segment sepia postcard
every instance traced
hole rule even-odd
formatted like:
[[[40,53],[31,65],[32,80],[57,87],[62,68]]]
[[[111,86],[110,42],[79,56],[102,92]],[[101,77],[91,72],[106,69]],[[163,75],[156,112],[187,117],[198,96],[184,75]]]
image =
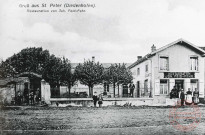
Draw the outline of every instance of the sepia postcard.
[[[5,135],[29,134],[42,135],[57,134],[76,135],[135,135],[170,134],[205,134],[205,24],[205,1],[201,0],[115,0],[6,0],[0,2],[0,134]]]

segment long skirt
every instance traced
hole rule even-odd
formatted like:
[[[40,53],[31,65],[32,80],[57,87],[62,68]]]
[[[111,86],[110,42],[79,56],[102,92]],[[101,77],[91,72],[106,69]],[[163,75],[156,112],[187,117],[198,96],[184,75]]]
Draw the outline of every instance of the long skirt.
[[[186,104],[188,105],[192,104],[192,95],[187,95],[186,98]]]
[[[198,104],[199,102],[199,98],[196,96],[194,96],[194,104]]]

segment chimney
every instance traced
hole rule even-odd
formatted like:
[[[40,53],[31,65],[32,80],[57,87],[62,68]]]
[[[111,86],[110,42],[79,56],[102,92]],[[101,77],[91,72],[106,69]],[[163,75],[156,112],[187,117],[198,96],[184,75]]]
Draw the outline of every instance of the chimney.
[[[156,46],[153,44],[151,48],[151,52],[157,51],[156,50]]]
[[[92,62],[95,62],[95,58],[96,57],[92,56]]]
[[[141,56],[137,56],[137,60],[141,59],[143,57]]]

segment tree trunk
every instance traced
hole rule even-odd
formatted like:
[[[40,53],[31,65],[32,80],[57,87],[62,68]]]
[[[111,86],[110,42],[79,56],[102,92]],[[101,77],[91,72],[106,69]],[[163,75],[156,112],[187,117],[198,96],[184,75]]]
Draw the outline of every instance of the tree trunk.
[[[113,88],[114,98],[115,96],[115,83],[113,83]]]
[[[70,96],[71,84],[69,82],[68,88],[69,92],[69,96]]]
[[[91,99],[93,95],[93,85],[91,88]]]
[[[119,96],[119,83],[118,85],[118,98]]]
[[[57,84],[57,90],[56,88],[57,92],[56,90],[56,96],[59,97],[60,97],[60,84]]]
[[[15,103],[15,105],[17,101],[17,97],[16,94],[17,96],[16,91],[16,81],[15,83],[15,90],[14,88],[15,92],[15,98],[14,96]]]
[[[92,98],[93,94],[93,86],[89,86],[89,97]]]
[[[91,87],[89,86],[88,85],[89,89],[89,97],[91,97]]]

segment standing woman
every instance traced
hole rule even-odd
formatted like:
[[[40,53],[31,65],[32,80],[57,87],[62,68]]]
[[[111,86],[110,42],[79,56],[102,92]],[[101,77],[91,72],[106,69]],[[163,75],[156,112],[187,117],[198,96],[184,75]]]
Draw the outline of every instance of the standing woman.
[[[103,101],[102,103],[103,99],[101,93],[99,96],[99,100],[98,101],[99,107],[102,107]]]
[[[199,92],[196,87],[194,93],[193,91],[194,103],[195,105],[199,103]]]
[[[187,94],[186,99],[186,103],[187,105],[191,105],[192,103],[192,91],[191,93],[190,88],[187,89],[189,90],[185,93]]]

